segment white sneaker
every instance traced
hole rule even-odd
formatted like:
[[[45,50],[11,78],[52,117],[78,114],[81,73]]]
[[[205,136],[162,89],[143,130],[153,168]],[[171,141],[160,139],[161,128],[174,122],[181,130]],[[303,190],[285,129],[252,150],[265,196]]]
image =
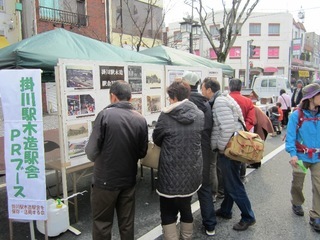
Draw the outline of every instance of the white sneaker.
[[[206,234],[209,236],[214,236],[215,234],[215,230],[209,231],[210,230],[206,230]]]

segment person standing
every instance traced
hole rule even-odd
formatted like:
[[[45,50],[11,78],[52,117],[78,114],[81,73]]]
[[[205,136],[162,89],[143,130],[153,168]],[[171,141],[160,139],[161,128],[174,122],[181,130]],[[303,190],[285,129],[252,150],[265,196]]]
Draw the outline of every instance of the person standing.
[[[196,73],[192,72],[187,72],[183,75],[182,80],[186,81],[191,87],[191,91],[189,99],[192,102],[204,113],[204,129],[202,133],[201,140],[201,145],[203,161],[203,167],[202,184],[201,188],[197,192],[200,205],[201,214],[202,218],[202,223],[205,228],[206,235],[213,236],[215,235],[216,218],[213,201],[212,190],[212,185],[210,177],[210,167],[213,160],[213,153],[211,150],[211,146],[210,142],[213,122],[212,116],[211,107],[206,98],[198,92],[198,87],[200,82],[200,78]]]
[[[158,171],[158,185],[156,190],[160,197],[160,212],[162,228],[163,228],[164,239],[179,240],[179,234],[181,239],[191,239],[193,232],[193,217],[191,209],[191,202],[192,196],[200,189],[202,180],[202,169],[203,165],[201,145],[201,135],[204,127],[204,114],[195,104],[188,100],[190,93],[190,88],[189,84],[181,80],[176,80],[167,89],[170,105],[163,109],[159,117],[152,135],[155,144],[161,147]],[[177,233],[176,223],[179,212],[180,214],[180,234]]]
[[[279,102],[281,103],[281,107],[283,112],[283,116],[282,125],[284,128],[287,126],[289,113],[291,112],[291,99],[289,95],[288,95],[284,89],[281,89],[280,91],[280,95],[277,102]]]
[[[300,102],[302,98],[302,93],[303,81],[299,79],[296,84],[296,87],[293,92],[291,99],[291,105],[293,108],[297,107]]]
[[[306,174],[298,165],[298,160],[302,160],[303,166],[311,171],[312,193],[312,208],[309,212],[310,218],[309,224],[317,231],[320,231],[320,152],[320,103],[320,84],[314,83],[306,86],[302,89],[303,97],[298,109],[292,113],[289,120],[285,145],[285,149],[290,155],[290,163],[292,167],[292,174],[291,197],[292,209],[295,214],[299,216],[304,216],[304,212],[302,206],[305,200],[303,193],[303,185]]]
[[[216,216],[226,219],[232,219],[232,208],[235,201],[241,212],[241,220],[233,226],[233,229],[237,231],[243,231],[256,223],[255,215],[251,207],[251,204],[243,184],[240,178],[240,170],[241,162],[232,160],[225,155],[224,152],[226,145],[235,131],[242,129],[242,125],[240,121],[244,122],[243,116],[240,107],[234,99],[226,93],[220,93],[220,85],[218,81],[207,78],[203,80],[202,89],[203,92],[208,91],[209,87],[214,94],[214,95],[218,95],[214,101],[212,110],[213,114],[213,130],[211,136],[211,147],[213,150],[218,149],[219,153],[218,161],[222,173],[225,197],[219,208],[216,212]]]
[[[255,118],[255,113],[254,106],[251,99],[243,96],[241,93],[242,85],[242,81],[239,79],[231,79],[229,82],[229,88],[230,92],[229,95],[237,102],[241,109],[245,124],[247,131],[253,132],[254,128]],[[243,182],[245,182],[246,176],[246,169],[247,165],[243,162],[241,165],[240,177]]]
[[[131,88],[129,84],[123,81],[117,81],[110,86],[110,104],[98,114],[95,120],[91,135],[85,149],[88,159],[94,162],[93,180],[91,192],[91,204],[93,220],[92,236],[93,240],[102,240],[111,239],[111,234],[114,216],[114,209],[117,213],[120,236],[122,240],[134,239],[135,194],[135,189],[138,160],[146,155],[148,146],[148,130],[147,123],[144,117],[134,109],[130,102],[131,98]]]
[[[223,199],[224,197],[223,179],[221,173],[221,172],[218,166],[218,154],[217,150],[213,150],[213,160],[211,163],[211,179],[213,192],[213,196],[217,197],[218,198]],[[210,82],[210,78],[206,78],[206,83],[205,85],[201,84],[201,89],[202,95],[208,99],[208,102],[212,110],[212,108],[213,104],[216,98],[219,96],[220,92],[218,88],[216,87],[221,87],[216,85],[211,81]]]

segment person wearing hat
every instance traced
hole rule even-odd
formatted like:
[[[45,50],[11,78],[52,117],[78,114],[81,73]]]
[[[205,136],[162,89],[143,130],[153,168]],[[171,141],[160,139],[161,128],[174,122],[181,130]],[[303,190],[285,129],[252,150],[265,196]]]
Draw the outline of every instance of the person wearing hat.
[[[195,104],[204,114],[204,129],[202,133],[201,140],[201,145],[203,161],[202,184],[201,188],[197,192],[200,205],[201,214],[202,218],[202,223],[205,228],[206,234],[210,236],[215,235],[215,227],[217,223],[216,219],[214,206],[213,202],[213,198],[212,183],[210,177],[210,166],[214,160],[213,152],[211,150],[211,134],[213,125],[213,121],[211,107],[209,103],[207,98],[198,92],[198,86],[200,82],[200,78],[196,73],[187,71],[182,77],[182,80],[186,82],[190,85],[191,89],[189,100]],[[217,176],[213,177],[213,181],[217,182]],[[213,171],[216,173],[216,167]],[[213,165],[216,166],[216,163]]]
[[[291,107],[295,108],[300,102],[302,98],[302,93],[303,81],[299,79],[297,82],[296,87],[293,92],[291,99]]]
[[[292,209],[295,214],[303,217],[304,213],[302,206],[305,200],[302,190],[304,181],[306,175],[306,171],[303,171],[303,168],[310,169],[311,173],[312,189],[312,208],[309,212],[310,218],[309,222],[316,231],[320,231],[320,137],[320,85],[316,83],[313,83],[306,86],[302,89],[303,98],[302,98],[298,108],[290,116],[287,128],[287,133],[285,145],[285,149],[290,155],[290,161],[293,171],[293,178],[291,187]]]

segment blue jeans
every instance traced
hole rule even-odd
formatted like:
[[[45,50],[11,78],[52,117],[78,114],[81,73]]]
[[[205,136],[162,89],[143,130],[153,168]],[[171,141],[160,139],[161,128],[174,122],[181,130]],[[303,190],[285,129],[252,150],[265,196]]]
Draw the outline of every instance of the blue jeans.
[[[198,193],[198,198],[200,205],[201,214],[202,218],[202,223],[206,230],[210,231],[214,230],[217,223],[216,218],[215,212],[212,195],[212,188],[211,184],[207,185],[202,185],[200,189],[198,190],[197,195]]]
[[[239,208],[241,212],[241,222],[251,222],[255,221],[255,217],[252,209],[250,201],[248,197],[243,183],[240,178],[240,172],[241,162],[235,161],[230,159],[223,154],[219,154],[218,162],[220,166],[222,173],[224,183],[224,187],[225,195],[223,202],[221,204],[221,212],[227,215],[232,215],[232,209],[234,202],[236,203]]]

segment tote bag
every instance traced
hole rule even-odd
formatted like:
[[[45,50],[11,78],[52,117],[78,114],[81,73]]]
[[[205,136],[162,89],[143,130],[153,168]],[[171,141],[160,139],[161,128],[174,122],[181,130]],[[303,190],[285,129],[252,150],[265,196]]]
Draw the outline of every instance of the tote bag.
[[[154,142],[149,142],[148,144],[148,148],[146,156],[140,160],[141,165],[144,166],[149,167],[154,169],[158,169],[158,165],[159,161],[160,153],[161,148],[153,143]]]

